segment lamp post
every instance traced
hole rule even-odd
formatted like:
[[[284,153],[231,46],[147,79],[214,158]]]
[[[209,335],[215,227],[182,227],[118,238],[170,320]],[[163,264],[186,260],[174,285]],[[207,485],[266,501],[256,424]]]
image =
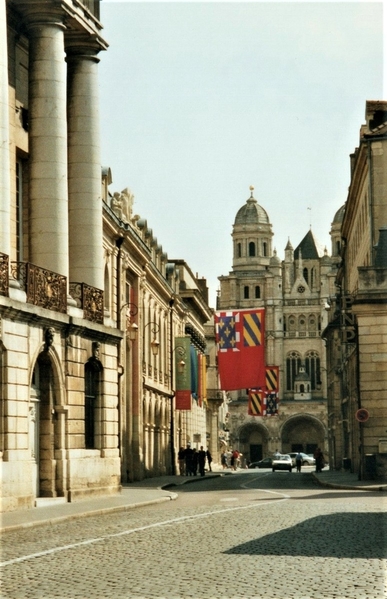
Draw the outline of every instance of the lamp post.
[[[180,345],[176,345],[174,348],[172,347],[173,339],[171,334],[170,370],[171,372],[171,387],[172,391],[171,396],[171,416],[170,420],[171,442],[171,459],[172,475],[176,475],[175,457],[174,434],[174,399],[175,395],[174,384],[174,352],[178,356],[177,371],[181,374],[183,373],[186,365],[186,361],[187,357],[186,351],[184,347]]]
[[[134,322],[133,318],[137,315],[138,311],[137,305],[131,302],[129,302],[121,306],[121,313],[125,307],[127,308],[126,313],[126,317],[125,330],[130,340],[132,341],[136,340],[138,331],[138,325]]]
[[[149,326],[154,327],[150,329],[153,335],[153,338],[150,344],[152,353],[154,356],[158,355],[158,354],[160,343],[156,336],[159,332],[160,331],[160,327],[156,322],[150,321],[144,326],[143,333],[143,338],[144,344],[143,342],[144,350],[143,355],[145,355],[145,329]]]

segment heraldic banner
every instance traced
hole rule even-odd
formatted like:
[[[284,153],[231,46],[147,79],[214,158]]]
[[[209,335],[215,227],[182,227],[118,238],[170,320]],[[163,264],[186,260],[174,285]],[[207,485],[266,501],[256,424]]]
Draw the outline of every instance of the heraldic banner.
[[[178,410],[191,410],[191,368],[190,345],[190,337],[176,337],[175,340],[174,356],[175,362],[175,379],[176,383],[175,402],[175,408]]]
[[[265,313],[263,309],[256,309],[252,310],[215,312],[215,328],[217,347],[218,368],[221,390],[232,390],[262,387],[266,386],[265,356],[264,341],[265,336],[264,321]]]

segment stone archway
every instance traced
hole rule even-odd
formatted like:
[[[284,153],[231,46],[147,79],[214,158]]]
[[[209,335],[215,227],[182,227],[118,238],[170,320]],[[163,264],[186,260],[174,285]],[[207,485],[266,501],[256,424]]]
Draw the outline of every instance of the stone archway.
[[[29,429],[31,457],[35,460],[36,470],[35,480],[36,482],[35,497],[64,497],[67,491],[66,480],[66,466],[63,454],[65,448],[64,427],[62,422],[65,412],[60,401],[60,388],[58,374],[55,367],[55,361],[50,351],[45,350],[38,355],[33,372],[30,391],[30,403],[29,414],[30,420]]]
[[[237,434],[237,449],[243,454],[241,466],[245,466],[252,462],[258,461],[267,455],[268,455],[269,441],[270,434],[268,429],[262,423],[254,422],[249,422],[240,427]]]
[[[301,451],[308,454],[313,453],[318,446],[325,449],[326,429],[323,423],[314,416],[306,414],[301,414],[293,416],[286,420],[281,429],[280,433],[282,452],[285,453],[297,451]]]

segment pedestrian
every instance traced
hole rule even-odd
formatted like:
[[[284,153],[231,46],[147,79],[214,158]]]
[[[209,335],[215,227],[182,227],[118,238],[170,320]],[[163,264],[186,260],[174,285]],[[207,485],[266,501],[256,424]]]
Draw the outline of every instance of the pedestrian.
[[[298,452],[295,458],[296,464],[296,466],[297,472],[301,472],[302,460],[302,456],[300,452]]]
[[[212,461],[212,457],[210,452],[208,448],[207,447],[206,456],[208,464],[208,469],[211,473],[212,472],[212,468],[211,465]]]
[[[197,475],[198,465],[198,453],[196,449],[196,448],[193,449],[192,460],[192,475],[196,476]]]
[[[206,474],[205,473],[206,451],[204,450],[203,446],[200,446],[200,449],[198,453],[198,463],[200,476],[204,476]]]
[[[188,443],[184,453],[185,455],[185,472],[186,476],[191,476],[193,473],[193,450],[191,447],[190,443]]]
[[[185,449],[182,447],[181,446],[178,452],[178,456],[179,472],[180,476],[184,476],[185,474]]]
[[[237,470],[239,454],[238,450],[235,449],[232,454],[232,467],[234,470],[235,471]]]
[[[320,447],[318,447],[314,453],[316,472],[317,473],[321,472],[323,467],[324,467],[324,457],[322,451]]]
[[[221,464],[223,468],[224,469],[222,470],[227,469],[228,465],[227,464],[227,456],[225,450],[221,453]]]

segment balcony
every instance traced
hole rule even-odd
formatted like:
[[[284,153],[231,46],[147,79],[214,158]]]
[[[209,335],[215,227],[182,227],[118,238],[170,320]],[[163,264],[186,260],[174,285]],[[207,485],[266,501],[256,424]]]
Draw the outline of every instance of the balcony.
[[[84,283],[71,282],[69,286],[69,291],[72,298],[76,301],[77,307],[83,310],[85,319],[96,323],[103,324],[104,316],[104,302],[103,291],[93,287]]]
[[[26,262],[11,262],[11,273],[14,279],[18,281],[21,287],[26,293],[26,299],[27,303],[58,312],[63,313],[67,313],[67,280],[65,276],[59,274]]]
[[[9,295],[9,256],[6,254],[0,253],[0,295],[7,296]]]

